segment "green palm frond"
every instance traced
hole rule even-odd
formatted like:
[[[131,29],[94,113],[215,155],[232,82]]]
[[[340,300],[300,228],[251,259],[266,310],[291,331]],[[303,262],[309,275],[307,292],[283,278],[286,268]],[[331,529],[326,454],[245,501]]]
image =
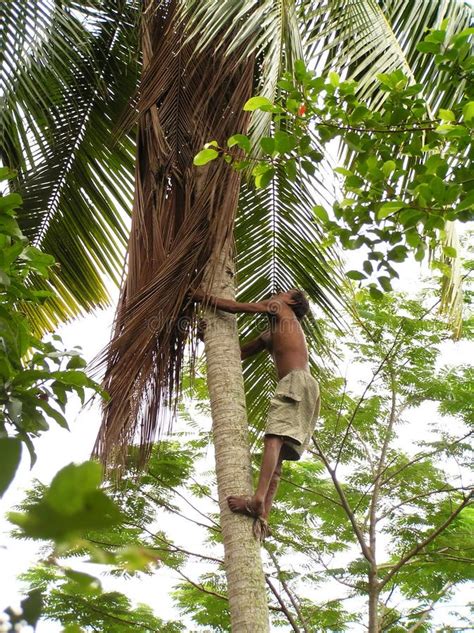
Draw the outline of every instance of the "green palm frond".
[[[305,42],[307,57],[317,61],[318,68],[323,72],[332,69],[349,78],[359,82],[359,96],[381,104],[382,96],[376,87],[376,74],[389,73],[400,67],[413,82],[425,82],[425,94],[432,107],[439,102],[439,87],[442,83],[442,77],[437,81],[432,80],[433,60],[415,48],[428,28],[438,28],[443,20],[449,20],[449,30],[453,32],[467,27],[472,20],[472,8],[460,0],[447,0],[443,3],[427,0],[324,0],[320,3],[302,2],[300,8],[300,19],[308,24],[308,36]],[[449,107],[455,97],[455,94],[444,94],[442,107]]]
[[[24,63],[17,59],[28,42],[11,48],[9,38],[5,38],[2,59],[10,61],[2,66],[2,135],[0,141],[2,161],[19,171],[17,187],[24,197],[24,209],[19,220],[25,234],[37,245],[55,256],[58,266],[50,282],[56,294],[55,300],[47,301],[37,319],[39,327],[51,328],[55,323],[109,302],[104,280],[105,275],[118,283],[123,265],[127,235],[123,213],[130,208],[133,190],[134,141],[127,136],[115,141],[113,135],[114,128],[136,87],[138,67],[134,52],[138,46],[134,10],[125,11],[126,3],[95,3],[109,6],[104,14],[95,9],[87,21],[94,3],[87,3],[86,12],[78,16],[72,10],[78,11],[83,3],[73,2],[61,4],[45,2],[42,6],[35,36],[27,49]],[[29,20],[33,3],[16,3]],[[15,32],[11,23],[17,14],[9,12],[11,31]],[[52,30],[52,35],[46,38],[45,29]]]
[[[53,124],[62,85],[70,79],[74,69],[84,65],[83,60],[89,58],[91,35],[77,18],[71,15],[69,3],[61,4],[46,0],[21,0],[17,2],[4,2],[0,4],[0,19],[2,26],[0,38],[0,128],[2,135],[2,160],[8,159],[14,166],[24,168],[35,161],[31,145],[40,144],[42,134],[41,129]],[[94,68],[89,67],[88,78],[90,82],[95,82]]]

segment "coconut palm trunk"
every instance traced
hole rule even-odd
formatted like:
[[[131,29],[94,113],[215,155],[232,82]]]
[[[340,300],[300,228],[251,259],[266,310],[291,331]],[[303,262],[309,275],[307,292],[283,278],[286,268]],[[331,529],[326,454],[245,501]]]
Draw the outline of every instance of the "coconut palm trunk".
[[[252,484],[244,389],[236,320],[234,315],[206,309],[206,319],[205,348],[207,364],[207,377],[211,406],[215,452],[216,471],[222,530],[225,553],[225,567],[228,585],[228,594],[231,617],[231,629],[233,633],[253,632],[264,633],[269,630],[268,609],[259,544],[252,534],[252,521],[247,517],[234,514],[229,510],[226,499],[231,494],[252,494]],[[232,256],[222,257],[211,287],[212,293],[218,296],[233,299],[235,294]]]

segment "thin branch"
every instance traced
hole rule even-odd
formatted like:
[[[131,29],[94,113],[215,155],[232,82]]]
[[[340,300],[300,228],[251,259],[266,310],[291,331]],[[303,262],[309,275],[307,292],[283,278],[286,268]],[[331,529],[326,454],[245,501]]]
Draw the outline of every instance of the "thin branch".
[[[402,320],[393,340],[391,347],[377,368],[368,384],[366,386],[362,395],[359,399],[351,416],[343,437],[337,456],[335,468],[337,469],[346,440],[353,425],[357,413],[368,391],[387,361],[397,345],[398,339],[403,330],[404,322]],[[426,316],[432,312],[436,306],[441,302],[439,298],[435,303],[422,314],[418,320],[419,321],[423,320]],[[359,321],[359,323],[366,330],[370,340],[374,340],[365,327],[364,321]]]
[[[471,487],[463,486],[457,487],[444,487],[440,489],[434,490],[428,492],[413,496],[395,505],[390,507],[385,513],[379,516],[378,521],[380,521],[399,508],[414,501],[434,495],[439,494],[458,491],[466,491],[471,490]]]
[[[296,484],[290,480],[284,477],[281,477],[281,481],[287,483],[300,490],[302,490],[325,499],[337,505],[342,507],[342,504],[338,501],[322,493],[310,488]]]
[[[282,598],[279,593],[276,589],[268,575],[266,577],[266,581],[271,590],[281,607],[282,612],[284,613],[288,620],[292,628],[295,633],[301,633],[301,632],[295,621],[293,617],[287,608]]]
[[[197,553],[192,552],[176,545],[157,535],[155,535],[155,539],[159,540],[166,544],[169,547],[174,549],[175,551],[183,553],[187,555],[195,557],[222,565],[224,564],[224,560]],[[165,549],[163,548],[155,548],[158,549]]]
[[[199,483],[196,479],[191,476],[188,478],[201,490],[202,494],[211,500],[218,505],[219,504],[218,499],[214,498],[211,494],[208,493],[203,485]]]
[[[166,486],[168,488],[175,494],[185,501],[192,509],[203,517],[212,522],[217,527],[219,527],[219,524],[206,514],[201,511],[197,508],[180,492],[175,488],[171,486],[167,486],[162,479],[150,471],[148,471],[148,474],[159,483]]]
[[[358,401],[350,418],[339,448],[336,461],[335,469],[337,469],[345,443],[354,422],[355,417],[364,400],[367,393],[388,360],[398,342],[398,338],[402,331],[403,327],[403,322],[399,328],[394,338],[392,345],[373,374],[372,377],[366,386],[361,396]]]
[[[346,395],[347,389],[347,381],[348,363],[346,366],[346,370],[344,378],[344,383],[342,392],[339,405],[337,417],[335,425],[335,434],[337,437],[337,434],[339,430],[339,423],[342,416],[342,410]]]
[[[393,473],[390,474],[387,478],[383,480],[381,485],[384,486],[392,479],[402,472],[404,470],[414,464],[424,459],[428,458],[441,452],[442,449],[439,448],[428,453],[421,453],[405,464]],[[448,449],[463,441],[472,435],[474,431],[470,431],[462,437],[455,440],[447,446]]]
[[[426,127],[401,127],[393,129],[384,128],[384,129],[358,127],[346,125],[340,125],[325,121],[317,121],[315,126],[320,126],[343,130],[361,132],[374,133],[393,134],[403,132],[430,131],[434,129],[438,126],[434,124]]]
[[[312,439],[318,453],[332,479],[337,492],[341,500],[341,503],[352,526],[355,534],[360,545],[363,555],[371,565],[374,562],[373,555],[357,522],[354,514],[350,506],[340,483],[337,478],[335,470],[331,468],[325,455],[322,451],[319,445],[313,435]]]
[[[224,595],[206,588],[192,580],[187,576],[179,569],[174,569],[184,580],[200,591],[207,594],[211,595],[227,602],[228,602],[228,597]]]
[[[377,512],[381,483],[381,477],[385,462],[393,428],[396,420],[396,395],[394,374],[392,369],[391,376],[391,405],[389,418],[382,447],[373,485],[373,490],[369,510],[369,531],[370,547],[374,560],[373,562],[375,574],[376,572],[376,560]]]
[[[172,506],[163,501],[157,499],[148,493],[142,492],[143,495],[152,501],[159,506],[166,508],[170,512],[182,518],[199,526],[216,532],[220,532],[220,528],[215,527],[211,525],[207,525],[195,520],[188,517],[172,507]]]
[[[228,602],[228,597],[224,595],[214,591],[207,589],[201,585],[197,583],[192,580],[181,571],[179,569],[175,569],[175,571],[187,582],[200,591],[207,594],[211,595],[227,602]],[[270,610],[281,612],[282,609],[273,605],[267,605]]]
[[[135,627],[142,628],[148,632],[152,631],[154,633],[160,633],[160,631],[156,629],[152,629],[147,625],[143,624],[139,622],[129,620],[113,615],[106,611],[100,609],[91,604],[90,600],[86,600],[77,595],[74,595],[74,599],[82,603],[89,609],[94,612],[111,619],[122,624],[129,624]],[[68,597],[71,598],[71,596]]]
[[[288,597],[300,620],[303,627],[304,633],[310,633],[308,628],[304,617],[302,613],[299,605],[297,601],[289,587],[284,578],[275,553],[270,550],[267,550],[274,565],[277,571],[278,579],[282,585],[284,590]]]
[[[358,586],[351,583],[346,580],[342,580],[339,576],[335,576],[331,573],[332,571],[329,566],[329,565],[325,563],[322,557],[323,556],[320,556],[317,561],[334,580],[340,584],[353,590],[356,591],[358,590]]]
[[[445,521],[420,543],[415,546],[405,555],[398,562],[381,582],[380,584],[381,588],[385,586],[402,567],[412,558],[428,545],[441,533],[447,528],[450,524],[469,503],[473,496],[473,492],[471,491],[458,506]]]
[[[151,538],[155,540],[159,540],[170,546],[174,547],[178,551],[180,551],[188,555],[198,557],[202,559],[208,560],[212,562],[216,562],[220,564],[224,564],[224,561],[211,557],[195,553],[189,551],[179,547],[171,543],[165,539],[152,532],[145,527],[129,521],[125,523],[127,524],[140,529],[144,532],[148,534]],[[150,547],[150,549],[164,549],[162,548],[156,548]],[[195,522],[191,519],[187,519],[193,523]],[[201,526],[203,524],[197,524]]]

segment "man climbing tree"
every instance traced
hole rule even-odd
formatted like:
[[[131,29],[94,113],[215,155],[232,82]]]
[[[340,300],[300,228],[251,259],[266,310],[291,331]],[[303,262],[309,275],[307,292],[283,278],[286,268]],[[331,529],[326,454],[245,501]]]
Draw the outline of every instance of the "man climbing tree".
[[[193,293],[193,299],[229,313],[266,314],[269,320],[269,328],[258,337],[241,346],[241,356],[243,360],[265,349],[273,356],[278,380],[275,395],[271,400],[264,440],[264,449],[258,484],[254,496],[229,496],[227,500],[230,509],[234,512],[244,514],[254,518],[254,534],[263,539],[268,533],[268,518],[279,483],[283,460],[299,460],[309,443],[320,408],[319,385],[309,372],[307,344],[300,322],[309,310],[308,300],[302,291],[294,289],[255,303],[243,303],[206,295],[200,290]]]

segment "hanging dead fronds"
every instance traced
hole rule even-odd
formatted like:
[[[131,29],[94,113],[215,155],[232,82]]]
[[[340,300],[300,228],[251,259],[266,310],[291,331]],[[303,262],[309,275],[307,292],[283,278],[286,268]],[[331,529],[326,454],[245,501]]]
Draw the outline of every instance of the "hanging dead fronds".
[[[143,73],[135,110],[128,120],[138,119],[138,130],[134,201],[126,278],[122,287],[112,340],[104,352],[100,363],[106,368],[104,386],[110,396],[94,451],[106,463],[124,461],[127,447],[135,438],[139,438],[141,463],[148,457],[152,441],[169,428],[176,407],[185,345],[194,321],[194,306],[187,298],[188,289],[200,285],[204,273],[218,257],[232,233],[239,188],[239,176],[222,161],[216,161],[207,169],[193,167],[193,158],[207,140],[214,139],[221,143],[236,130],[246,130],[248,115],[241,110],[252,91],[253,59],[236,62],[236,56],[225,54],[225,47],[216,52],[210,47],[197,53],[192,41],[187,40],[177,1],[159,3],[145,2],[142,26]]]

